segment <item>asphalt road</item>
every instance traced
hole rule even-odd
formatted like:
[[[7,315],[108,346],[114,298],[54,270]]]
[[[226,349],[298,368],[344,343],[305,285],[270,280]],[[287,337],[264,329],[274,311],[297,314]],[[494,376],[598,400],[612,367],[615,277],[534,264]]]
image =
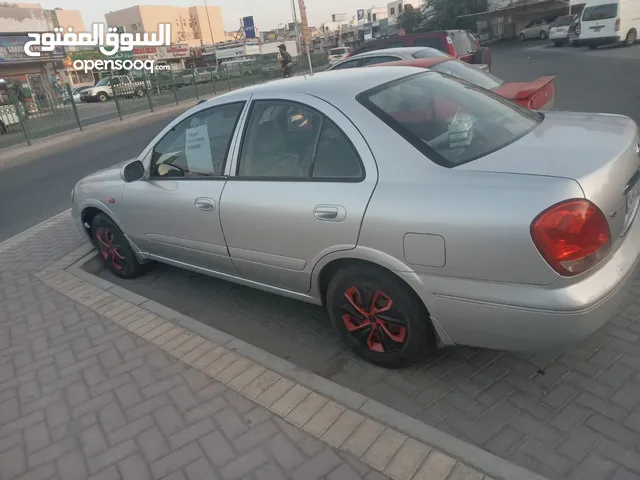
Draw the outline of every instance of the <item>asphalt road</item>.
[[[156,117],[128,127],[111,130],[103,135],[93,135],[90,140],[86,139],[76,140],[64,147],[48,154],[27,155],[22,159],[23,164],[7,169],[0,168],[0,241],[1,241],[70,207],[70,191],[80,178],[95,171],[136,156],[167,123],[177,116],[179,112],[159,113]]]
[[[546,47],[541,42],[510,42],[493,46],[493,73],[509,81],[526,81],[545,75],[557,75],[556,107],[566,110],[617,113],[631,116],[640,124],[640,45],[631,48],[590,51],[583,49]],[[77,141],[51,153],[24,159],[24,164],[7,170],[0,170],[0,241],[68,208],[69,193],[76,181],[85,175],[137,155],[156,133],[177,114],[160,114],[151,120],[114,133],[110,132],[99,138],[93,138],[90,143]],[[116,116],[114,101],[103,104],[82,105],[80,114],[85,124]]]

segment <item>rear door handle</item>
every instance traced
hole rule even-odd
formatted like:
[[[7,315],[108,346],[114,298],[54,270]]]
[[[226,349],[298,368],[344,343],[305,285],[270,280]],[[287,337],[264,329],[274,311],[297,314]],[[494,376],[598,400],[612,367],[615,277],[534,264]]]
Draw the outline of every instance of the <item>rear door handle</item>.
[[[207,211],[211,211],[215,210],[215,202],[213,199],[204,197],[200,197],[195,199],[194,204],[195,207],[200,210]]]
[[[346,211],[343,206],[325,205],[317,205],[314,210],[314,216],[318,219],[324,221],[339,222],[343,221],[346,217]]]

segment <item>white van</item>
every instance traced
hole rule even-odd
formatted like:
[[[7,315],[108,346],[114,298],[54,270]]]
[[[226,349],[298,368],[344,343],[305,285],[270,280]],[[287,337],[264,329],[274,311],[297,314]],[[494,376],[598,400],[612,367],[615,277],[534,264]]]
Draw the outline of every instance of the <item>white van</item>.
[[[629,46],[636,42],[640,28],[640,0],[587,0],[586,4],[581,17],[580,45],[587,45],[591,49],[595,49],[599,46],[620,43]]]

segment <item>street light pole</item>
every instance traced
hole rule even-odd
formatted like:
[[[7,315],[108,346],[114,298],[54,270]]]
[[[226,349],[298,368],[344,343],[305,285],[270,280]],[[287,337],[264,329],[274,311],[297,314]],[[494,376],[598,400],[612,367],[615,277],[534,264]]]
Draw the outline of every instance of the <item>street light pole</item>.
[[[295,2],[297,0],[291,0],[292,11],[293,15],[295,30],[296,37],[297,41],[296,44],[299,52],[301,50],[300,35],[298,27],[297,15],[296,11]],[[310,72],[310,74],[314,74],[313,73],[312,61],[310,56],[309,47],[306,41],[306,36],[304,39],[306,53]],[[301,14],[302,16],[302,11]]]
[[[206,0],[203,0],[205,8],[207,20],[210,32],[212,45],[215,45],[215,43],[211,25],[208,9],[207,3]]]

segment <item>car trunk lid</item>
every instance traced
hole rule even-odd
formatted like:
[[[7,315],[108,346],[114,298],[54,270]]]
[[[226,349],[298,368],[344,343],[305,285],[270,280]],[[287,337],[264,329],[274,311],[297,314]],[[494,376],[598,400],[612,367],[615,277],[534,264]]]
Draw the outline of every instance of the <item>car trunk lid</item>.
[[[634,121],[624,116],[604,114],[586,114],[553,112],[546,114],[542,123],[531,132],[512,144],[491,154],[455,168],[470,170],[567,178],[575,180],[581,186],[586,198],[598,206],[609,220],[613,238],[619,237],[626,231],[638,207],[640,196],[639,170],[640,166],[640,148],[638,137],[638,128]]]
[[[534,110],[545,109],[546,105],[553,104],[555,97],[555,80],[556,76],[543,76],[531,82],[509,82],[493,90],[496,93],[521,105]]]

